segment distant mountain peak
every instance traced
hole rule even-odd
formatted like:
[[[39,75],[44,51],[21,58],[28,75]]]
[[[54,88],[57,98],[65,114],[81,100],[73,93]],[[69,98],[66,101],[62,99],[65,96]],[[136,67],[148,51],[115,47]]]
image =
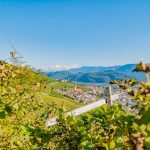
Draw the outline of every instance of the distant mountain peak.
[[[78,68],[71,69],[66,71],[62,71],[52,72],[46,73],[47,75],[56,79],[69,79],[70,81],[85,82],[103,83],[107,83],[111,80],[119,80],[131,77],[136,78],[134,79],[145,81],[146,78],[144,73],[136,73],[131,71],[136,68],[136,64],[124,64],[126,65],[110,66],[105,67],[103,66],[85,66]]]

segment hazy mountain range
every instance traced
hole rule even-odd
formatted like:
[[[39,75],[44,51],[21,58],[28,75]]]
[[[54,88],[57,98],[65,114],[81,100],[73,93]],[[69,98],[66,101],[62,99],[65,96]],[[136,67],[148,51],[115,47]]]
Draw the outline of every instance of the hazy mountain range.
[[[109,83],[111,79],[112,80],[119,80],[132,77],[140,81],[145,81],[146,79],[146,77],[144,73],[139,73],[131,71],[136,68],[136,64],[125,64],[127,65],[117,66],[110,66],[106,67],[102,66],[94,67],[96,66],[86,66],[78,68],[71,69],[66,71],[48,72],[44,73],[48,76],[57,79],[64,80],[68,79],[67,80],[79,82],[94,83]]]

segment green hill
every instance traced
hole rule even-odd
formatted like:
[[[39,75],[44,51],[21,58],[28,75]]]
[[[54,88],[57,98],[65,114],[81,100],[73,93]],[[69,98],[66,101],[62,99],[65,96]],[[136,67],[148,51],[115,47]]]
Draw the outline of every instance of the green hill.
[[[29,68],[25,66],[24,67],[20,66],[14,66],[10,64],[0,61],[0,149],[32,149],[40,149],[40,146],[44,146],[40,142],[41,136],[44,136],[45,123],[44,123],[46,119],[56,115],[64,108],[68,110],[78,107],[82,105],[82,103],[78,103],[69,98],[57,93],[52,90],[58,87],[63,89],[64,83],[57,82],[53,79],[51,79],[36,71]],[[68,88],[73,88],[73,84],[71,83],[65,86]],[[47,143],[46,138],[42,138],[43,143]]]
[[[130,79],[123,82],[114,81],[118,86],[123,87],[125,86],[130,87],[127,91],[133,99],[137,100],[137,105],[131,107],[131,113],[129,110],[125,110],[120,104],[114,104],[108,109],[107,105],[86,113],[77,117],[66,115],[65,111],[81,106],[83,103],[78,103],[69,98],[57,93],[55,89],[73,89],[74,87],[73,83],[63,82],[59,82],[49,78],[40,73],[25,66],[14,66],[0,61],[0,149],[5,150],[13,149],[22,150],[39,150],[43,149],[48,150],[56,150],[60,149],[65,150],[75,150],[79,149],[84,150],[111,149],[109,150],[118,149],[135,149],[135,147],[149,149],[150,147],[150,121],[149,117],[150,109],[150,82],[144,83],[136,83],[142,85],[136,89],[130,89],[132,85]],[[52,127],[46,128],[45,121],[55,115],[59,116],[57,124]],[[106,72],[102,75],[105,76],[105,73],[111,78],[116,77]],[[84,90],[86,88],[81,85],[77,86]],[[78,75],[82,78],[82,72]],[[95,77],[97,74],[93,74]]]

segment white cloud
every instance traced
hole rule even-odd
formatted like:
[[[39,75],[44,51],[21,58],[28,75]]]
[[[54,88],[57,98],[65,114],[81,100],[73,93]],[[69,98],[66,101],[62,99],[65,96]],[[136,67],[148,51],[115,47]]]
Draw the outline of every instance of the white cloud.
[[[47,67],[41,67],[39,68],[43,71],[57,71],[68,70],[73,68],[77,68],[81,66],[77,64],[71,65],[60,65],[56,64],[58,65]]]

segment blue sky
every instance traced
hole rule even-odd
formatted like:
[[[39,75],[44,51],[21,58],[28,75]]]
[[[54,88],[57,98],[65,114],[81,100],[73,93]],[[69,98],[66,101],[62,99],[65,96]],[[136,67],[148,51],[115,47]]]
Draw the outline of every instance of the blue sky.
[[[18,51],[24,56],[24,60],[29,64],[35,67],[42,68],[56,68],[88,65],[97,66],[119,65],[129,63],[137,63],[141,57],[146,62],[150,62],[150,0],[0,0],[0,58],[3,59],[8,57],[11,49],[8,39],[12,41]]]

